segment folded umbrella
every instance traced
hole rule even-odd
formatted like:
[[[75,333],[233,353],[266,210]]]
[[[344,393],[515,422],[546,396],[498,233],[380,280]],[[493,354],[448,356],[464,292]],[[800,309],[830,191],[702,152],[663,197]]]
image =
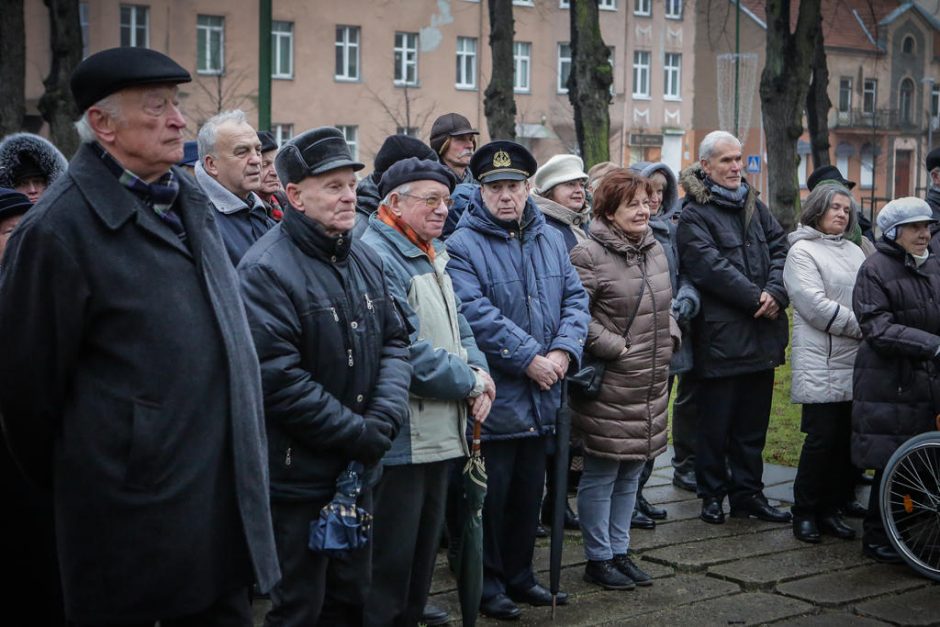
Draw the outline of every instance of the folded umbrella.
[[[362,475],[365,467],[359,462],[354,461],[338,476],[336,484],[337,490],[331,502],[322,508],[318,518],[310,523],[308,546],[312,551],[334,555],[344,554],[364,546],[368,543],[372,522],[372,515],[363,508],[358,506],[356,502],[362,488]]]
[[[471,454],[463,470],[463,492],[461,502],[461,511],[462,527],[457,555],[456,571],[463,626],[470,627],[475,626],[482,596],[483,580],[483,545],[482,511],[487,489],[487,477],[484,460],[481,456],[480,422],[475,420],[474,424]]]
[[[552,619],[554,619],[557,597],[560,586],[560,578],[564,536],[564,522],[567,499],[567,487],[571,424],[570,411],[567,400],[567,381],[563,380],[561,384],[561,406],[558,412],[556,422],[556,441],[553,470],[554,474],[552,523],[550,543],[550,561],[549,586],[552,597]]]

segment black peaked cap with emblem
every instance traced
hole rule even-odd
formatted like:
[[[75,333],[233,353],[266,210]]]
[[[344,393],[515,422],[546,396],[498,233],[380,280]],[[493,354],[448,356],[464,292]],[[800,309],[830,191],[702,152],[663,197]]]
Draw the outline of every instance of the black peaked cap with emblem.
[[[474,178],[482,183],[488,183],[501,180],[525,180],[532,176],[538,168],[537,161],[527,148],[515,142],[507,140],[497,140],[484,145],[476,151],[471,159],[469,167]]]
[[[70,87],[79,111],[83,112],[100,100],[124,88],[152,84],[176,84],[190,82],[192,78],[190,73],[169,57],[157,51],[145,48],[129,47],[122,47],[103,50],[84,59],[73,71],[70,81]]]

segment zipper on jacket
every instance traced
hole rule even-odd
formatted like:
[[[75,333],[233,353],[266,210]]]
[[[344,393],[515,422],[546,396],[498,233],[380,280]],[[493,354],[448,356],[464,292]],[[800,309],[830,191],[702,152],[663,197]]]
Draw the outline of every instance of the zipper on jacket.
[[[349,368],[354,366],[353,351],[351,349],[347,349],[348,364]]]
[[[368,294],[364,294],[365,297],[367,308],[370,312],[374,312],[373,303]]]
[[[335,307],[331,306],[330,309],[334,318],[335,322],[339,323],[339,317]]]
[[[647,440],[647,452],[651,452],[653,418],[651,404],[656,367],[656,359],[658,347],[658,330],[656,326],[657,313],[656,296],[648,276],[646,262],[648,257],[644,254],[640,263],[643,281],[648,285],[646,292],[650,294],[654,325],[652,355],[652,366],[649,387],[648,385],[646,404],[648,417]]]
[[[285,460],[285,466],[291,466],[292,460],[292,456],[291,458],[292,451],[291,447],[288,447],[286,451]]]

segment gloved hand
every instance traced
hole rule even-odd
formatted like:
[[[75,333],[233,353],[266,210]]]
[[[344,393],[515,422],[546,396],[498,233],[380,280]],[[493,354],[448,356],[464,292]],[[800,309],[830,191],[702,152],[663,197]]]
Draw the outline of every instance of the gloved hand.
[[[685,325],[690,322],[694,308],[693,302],[687,298],[680,298],[675,301],[672,308],[676,316],[677,322],[681,325]]]
[[[390,426],[379,420],[367,418],[364,422],[364,428],[352,446],[352,458],[366,465],[372,465],[379,461],[391,446],[390,434],[391,430]]]

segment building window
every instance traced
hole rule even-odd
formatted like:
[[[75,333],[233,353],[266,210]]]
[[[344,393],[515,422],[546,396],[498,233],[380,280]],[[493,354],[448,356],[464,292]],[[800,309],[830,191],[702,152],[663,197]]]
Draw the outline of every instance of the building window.
[[[397,126],[396,129],[396,134],[401,135],[412,137],[418,137],[418,127],[407,127]]]
[[[418,81],[417,57],[418,51],[418,33],[395,32],[394,61],[394,85],[417,85]]]
[[[902,53],[910,55],[914,55],[916,50],[914,36],[908,35],[903,38],[902,44]]]
[[[872,189],[874,180],[874,153],[871,144],[865,144],[860,151],[860,170],[859,183],[861,188],[866,189]]]
[[[651,53],[648,51],[634,51],[633,74],[633,97],[646,99],[650,97],[650,65]]]
[[[913,82],[910,78],[906,78],[901,81],[899,92],[899,110],[900,122],[903,124],[911,124],[913,121],[913,107],[914,87]]]
[[[664,98],[668,100],[681,100],[680,86],[681,84],[681,67],[682,55],[678,53],[665,53],[664,58]]]
[[[530,92],[531,47],[531,43],[527,42],[514,42],[513,46],[514,64],[514,92]]]
[[[457,37],[456,60],[456,82],[455,87],[463,89],[472,89],[476,88],[477,49],[477,39],[469,37]]]
[[[294,135],[293,128],[293,124],[285,123],[278,123],[276,124],[272,124],[272,132],[275,137],[276,143],[280,146],[291,139]]]
[[[863,85],[863,112],[867,114],[872,114],[875,112],[877,104],[877,79],[865,79]]]
[[[563,9],[567,9],[570,8],[570,1],[568,0],[559,0],[559,8]]]
[[[839,154],[837,149],[837,159],[836,166],[837,168],[843,176],[848,176],[849,158],[847,154]]]
[[[353,160],[358,159],[358,126],[352,125],[337,125],[336,128],[340,130],[343,134]]]
[[[799,186],[803,189],[805,189],[807,185],[807,172],[806,172],[808,161],[808,154],[798,153],[799,160],[798,169],[797,168]]]
[[[665,0],[665,17],[669,19],[682,19],[682,0]]]
[[[120,38],[122,47],[148,47],[149,43],[149,7],[145,6],[129,5],[121,5],[120,10]]]
[[[272,78],[287,79],[293,79],[293,23],[284,21],[272,21]]]
[[[336,26],[335,48],[336,54],[334,78],[338,80],[356,80],[360,78],[359,70],[360,28],[356,26]]]
[[[572,65],[571,52],[571,48],[569,43],[558,43],[558,50],[557,73],[557,92],[560,94],[568,93],[567,83],[571,70]]]
[[[851,110],[852,102],[852,91],[853,83],[852,78],[846,77],[841,77],[839,85],[838,112],[843,113],[847,113]]]
[[[616,0],[598,0],[597,4],[599,9],[601,10],[616,11],[617,7]]]
[[[197,15],[197,72],[201,74],[222,74],[224,67],[224,16]]]
[[[82,54],[83,58],[87,57],[89,53],[89,11],[88,2],[79,2],[79,8],[80,26],[82,38]]]
[[[530,7],[534,6],[534,0],[512,0],[512,4],[514,5],[521,6],[526,6]]]
[[[643,16],[651,16],[651,8],[652,0],[634,0],[634,15]]]
[[[940,85],[934,83],[931,87],[931,96],[930,105],[931,117],[936,118],[940,113]]]

